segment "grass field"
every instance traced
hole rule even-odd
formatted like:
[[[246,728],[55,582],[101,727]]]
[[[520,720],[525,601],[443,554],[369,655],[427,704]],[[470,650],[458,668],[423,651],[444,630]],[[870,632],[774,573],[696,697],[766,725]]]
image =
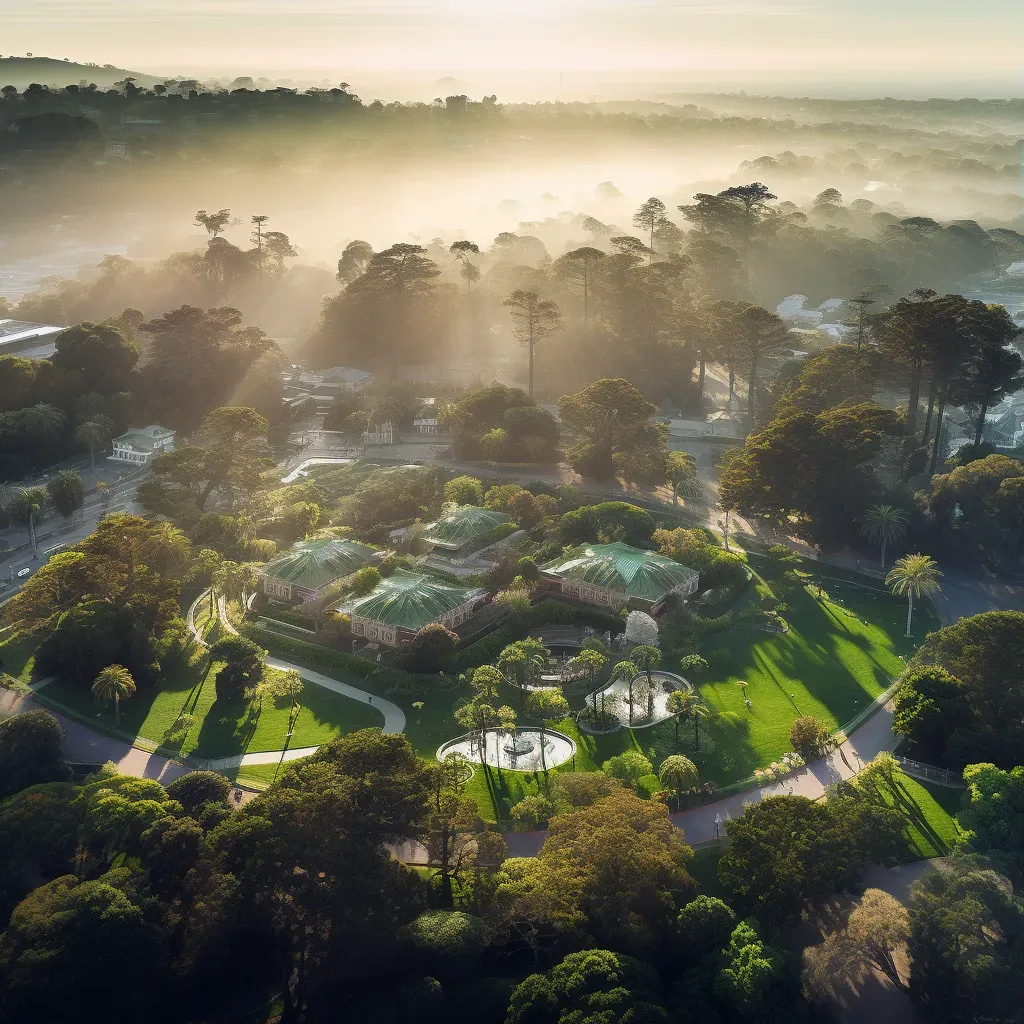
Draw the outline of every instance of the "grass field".
[[[140,688],[132,699],[122,702],[119,727],[115,727],[113,709],[96,705],[88,689],[58,679],[38,693],[40,701],[68,709],[111,732],[130,738],[142,737],[172,753],[191,754],[201,758],[218,758],[246,752],[274,750],[284,747],[290,714],[290,702],[266,698],[252,715],[243,700],[223,706],[215,703],[215,677],[220,664],[207,665],[207,658],[197,651],[191,660],[166,677],[158,689]],[[382,716],[376,709],[308,683],[299,699],[301,706],[290,743],[291,747],[319,745],[335,737],[362,728],[382,725]],[[173,729],[183,714],[195,719],[186,729]]]
[[[722,785],[745,777],[789,750],[789,726],[795,718],[811,714],[834,730],[862,710],[903,671],[904,663],[926,631],[937,625],[930,608],[923,609],[918,622],[918,636],[910,642],[900,635],[905,615],[901,604],[845,587],[835,600],[818,600],[802,588],[789,599],[788,634],[770,634],[740,625],[705,638],[704,651],[726,647],[734,658],[731,672],[698,684],[701,694],[716,716],[710,727],[716,749],[702,767],[705,779]],[[744,704],[744,696],[752,702],[749,711]]]
[[[883,793],[886,803],[902,811],[906,819],[906,832],[908,843],[906,862],[948,855],[958,831],[954,818],[961,805],[965,790],[923,783],[898,772],[893,787]]]
[[[0,670],[15,679],[20,683],[27,685],[32,679],[35,652],[38,642],[36,638],[28,637],[11,636],[5,633],[0,633]]]

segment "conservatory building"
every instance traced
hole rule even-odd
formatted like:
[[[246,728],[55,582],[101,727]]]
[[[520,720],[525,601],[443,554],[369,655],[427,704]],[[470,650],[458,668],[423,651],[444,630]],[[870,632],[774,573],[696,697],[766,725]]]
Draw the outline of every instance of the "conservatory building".
[[[487,597],[487,592],[480,588],[465,588],[445,583],[431,577],[399,569],[392,575],[383,579],[370,594],[354,602],[351,608],[351,626],[353,635],[394,648],[411,641],[419,630],[430,623],[438,622],[453,630],[467,620],[473,612]]]
[[[428,526],[423,537],[424,542],[430,545],[434,555],[457,562],[482,549],[497,543],[517,532],[514,522],[502,512],[465,504],[455,509]]]
[[[661,610],[670,593],[684,598],[697,592],[699,580],[697,572],[658,553],[637,548],[621,542],[616,543],[583,545],[542,567],[542,577],[551,588],[565,597],[608,608],[617,609],[627,605],[656,613]]]
[[[262,590],[267,596],[279,601],[301,604],[316,601],[330,585],[354,573],[369,563],[378,553],[374,548],[348,540],[327,538],[302,541],[295,544],[288,551],[269,562],[262,569]]]

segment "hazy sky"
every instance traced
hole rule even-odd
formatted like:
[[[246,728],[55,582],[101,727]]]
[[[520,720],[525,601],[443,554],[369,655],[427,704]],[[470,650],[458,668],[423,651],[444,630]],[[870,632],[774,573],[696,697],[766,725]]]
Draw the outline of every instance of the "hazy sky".
[[[746,80],[859,82],[858,91],[875,94],[898,80],[927,82],[933,93],[955,94],[971,82],[990,83],[1015,94],[1024,94],[1024,3],[1013,0],[0,0],[0,51],[5,55],[27,53],[106,63],[169,75],[185,71],[251,74],[340,73],[358,83],[359,72],[425,71],[455,74],[476,70],[618,74],[638,70],[689,79],[724,73]]]

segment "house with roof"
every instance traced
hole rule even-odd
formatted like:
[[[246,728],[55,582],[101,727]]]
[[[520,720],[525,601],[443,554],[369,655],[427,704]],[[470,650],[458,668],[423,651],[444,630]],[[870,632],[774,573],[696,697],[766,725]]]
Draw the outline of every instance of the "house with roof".
[[[315,371],[306,371],[297,365],[282,374],[282,402],[293,409],[298,404],[313,402],[319,411],[325,411],[340,394],[358,394],[365,390],[373,380],[373,375],[367,371],[341,366]]]
[[[483,588],[465,588],[446,583],[432,577],[398,569],[393,575],[383,579],[371,593],[350,605],[352,634],[393,648],[411,641],[421,628],[437,621],[452,630],[467,620],[488,595]]]
[[[685,597],[697,592],[699,580],[697,572],[658,553],[637,548],[622,542],[582,545],[541,567],[541,575],[550,587],[566,598],[615,609],[628,605],[652,612],[659,612],[670,594]]]
[[[269,597],[279,601],[297,604],[314,602],[333,584],[353,574],[371,562],[380,553],[371,547],[348,539],[322,538],[297,542],[287,551],[267,563],[261,571],[261,590]]]
[[[433,523],[428,525],[422,539],[431,549],[431,556],[458,562],[519,532],[511,518],[502,512],[470,505],[463,505],[452,510]]]
[[[155,456],[174,450],[175,431],[155,424],[146,427],[130,429],[112,441],[112,452],[107,461],[148,465]]]

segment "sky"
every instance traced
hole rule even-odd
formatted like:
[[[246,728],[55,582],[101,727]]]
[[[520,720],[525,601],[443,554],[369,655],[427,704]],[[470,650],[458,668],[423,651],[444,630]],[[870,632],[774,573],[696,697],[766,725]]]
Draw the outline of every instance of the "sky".
[[[513,72],[547,86],[559,76],[576,85],[637,76],[667,86],[718,88],[752,87],[788,93],[820,83],[823,91],[859,94],[1024,95],[1024,4],[1011,0],[26,0],[0,0],[0,55],[27,53],[111,64],[159,74],[239,74],[314,78],[384,80],[381,76],[456,75],[486,90],[486,79],[507,80]]]

